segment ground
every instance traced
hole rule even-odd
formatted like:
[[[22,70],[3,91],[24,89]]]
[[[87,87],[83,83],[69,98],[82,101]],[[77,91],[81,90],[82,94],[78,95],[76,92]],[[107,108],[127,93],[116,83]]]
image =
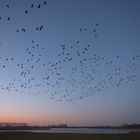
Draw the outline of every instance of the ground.
[[[44,133],[32,133],[28,132],[30,133],[24,132],[1,132],[0,135],[0,140],[140,140],[140,133],[138,134],[133,133],[135,134],[66,134],[58,133],[60,134],[48,133],[50,134]]]

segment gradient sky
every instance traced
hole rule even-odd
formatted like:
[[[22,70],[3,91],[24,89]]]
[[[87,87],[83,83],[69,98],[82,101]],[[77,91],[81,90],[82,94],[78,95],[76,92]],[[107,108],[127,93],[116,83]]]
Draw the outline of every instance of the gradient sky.
[[[1,0],[0,3],[0,83],[0,122],[23,122],[42,125],[66,123],[70,125],[116,125],[136,123],[140,123],[140,83],[140,58],[136,57],[140,54],[140,2],[137,0],[59,0],[47,0],[47,5],[41,5],[40,10],[36,7],[45,0],[11,0]],[[71,72],[71,66],[77,66],[79,59],[75,54],[76,50],[80,51],[89,44],[91,47],[87,54],[84,55],[83,58],[93,58],[94,53],[95,55],[105,58],[105,63],[101,61],[99,69],[95,67],[96,72],[93,76],[96,80],[90,83],[90,88],[94,87],[100,80],[104,81],[108,84],[108,88],[98,92],[87,93],[81,101],[80,97],[81,87],[78,85],[76,92],[69,90],[70,98],[76,97],[76,100],[70,102],[66,100],[59,101],[60,97],[66,94],[64,89],[67,85],[65,81],[60,84],[61,88],[59,89],[47,86],[44,86],[43,74],[46,73],[46,69],[50,68],[49,62],[54,63],[61,59],[57,56],[61,51],[61,44],[64,44],[71,54],[73,59],[70,63],[61,65],[62,67],[61,73],[67,80]],[[113,82],[117,81],[117,78],[123,77],[124,81],[117,87],[109,86],[109,81],[103,77],[109,73],[113,73],[115,68],[121,68],[120,76],[113,79]],[[27,54],[26,49],[30,49],[38,44],[40,46],[36,49],[32,50],[37,59],[41,53],[41,61],[37,63],[33,61],[29,63],[26,61],[31,57]],[[31,72],[30,77],[24,78],[19,74],[23,71],[16,65],[23,63],[24,65],[24,70],[32,66],[36,67]],[[41,86],[24,89],[21,86],[26,80],[35,76],[35,81],[32,81],[32,85],[39,84],[41,83]],[[131,75],[135,75],[135,78],[131,80],[127,83],[127,70],[129,70]],[[50,83],[53,85],[56,81],[55,77],[48,73],[46,74],[51,78]],[[78,75],[79,71],[74,76],[77,83],[81,80]],[[57,98],[55,101],[51,97],[57,89]],[[40,26],[43,25],[43,29],[40,31],[36,31],[36,27]],[[97,35],[96,38],[92,32],[93,28],[96,28]],[[9,83],[14,83],[14,88],[9,88]],[[80,47],[70,50],[70,46],[79,46]],[[88,73],[90,72],[90,67],[83,72]],[[111,61],[114,63],[107,66],[105,65]],[[84,92],[87,92],[87,84],[84,88]],[[84,65],[91,66],[89,61]],[[26,32],[22,32],[22,28],[26,28]],[[34,3],[34,7],[30,8],[31,3]],[[133,70],[129,69],[134,63]],[[25,14],[25,10],[29,10],[27,14]],[[87,29],[87,31],[80,31],[81,27],[82,30]],[[100,24],[97,28],[95,24]],[[7,3],[10,7],[6,7]],[[9,16],[11,20],[7,20]],[[31,43],[33,39],[35,43]],[[116,56],[120,56],[117,60]],[[135,60],[131,59],[135,56]],[[45,67],[41,66],[45,63]],[[15,59],[12,62],[11,58]],[[80,43],[76,44],[78,40]]]

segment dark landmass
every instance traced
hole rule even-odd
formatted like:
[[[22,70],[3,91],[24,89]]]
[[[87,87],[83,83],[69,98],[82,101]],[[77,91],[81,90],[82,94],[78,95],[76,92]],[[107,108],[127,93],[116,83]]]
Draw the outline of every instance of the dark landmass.
[[[32,126],[22,123],[0,123],[0,130],[47,130],[53,128],[88,128],[93,129],[91,128],[96,129],[129,129],[129,130],[131,129],[140,130],[140,124],[136,124],[128,125],[127,124],[120,126],[69,126],[66,124],[55,125],[39,126]]]
[[[29,126],[28,124],[24,123],[0,123],[0,130],[45,130],[50,128],[47,126]]]
[[[46,127],[42,126],[44,127],[38,126],[7,126],[1,127],[0,125],[0,130],[44,130],[51,129],[48,127]]]
[[[140,134],[72,134],[60,133],[62,134],[58,133],[52,133],[54,134],[50,133],[49,134],[47,133],[38,133],[22,132],[1,132],[0,135],[0,140],[140,140]]]
[[[84,127],[79,127],[81,128],[88,128],[101,129],[140,129],[140,124],[130,124],[132,125],[124,124],[126,125],[118,126],[93,126],[89,127],[91,126],[87,127],[82,126]],[[73,126],[73,128],[74,128],[74,127]]]

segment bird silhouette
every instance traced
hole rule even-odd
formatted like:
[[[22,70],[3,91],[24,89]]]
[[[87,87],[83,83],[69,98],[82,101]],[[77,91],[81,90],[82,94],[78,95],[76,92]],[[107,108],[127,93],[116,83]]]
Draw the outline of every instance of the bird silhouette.
[[[9,8],[10,8],[10,5],[7,4],[6,7]]]
[[[28,10],[25,10],[26,15],[28,12]]]
[[[38,8],[41,8],[41,4],[40,5],[39,3]]]

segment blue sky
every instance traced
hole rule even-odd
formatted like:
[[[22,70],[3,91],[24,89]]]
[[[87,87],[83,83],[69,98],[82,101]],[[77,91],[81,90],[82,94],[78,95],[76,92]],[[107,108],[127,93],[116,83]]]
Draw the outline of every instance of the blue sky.
[[[126,123],[140,123],[140,109],[139,105],[140,93],[140,89],[139,85],[140,81],[140,35],[139,37],[140,29],[140,10],[139,8],[140,4],[138,0],[125,0],[121,1],[113,0],[65,0],[47,0],[45,5],[45,0],[28,1],[16,0],[13,1],[3,0],[0,3],[0,70],[0,121],[21,122],[25,122],[35,124],[53,124],[66,123],[70,125],[120,125]],[[43,26],[41,30],[36,28]],[[33,4],[33,8],[29,7]],[[26,9],[29,12],[25,13]],[[40,3],[41,8],[38,7]]]

